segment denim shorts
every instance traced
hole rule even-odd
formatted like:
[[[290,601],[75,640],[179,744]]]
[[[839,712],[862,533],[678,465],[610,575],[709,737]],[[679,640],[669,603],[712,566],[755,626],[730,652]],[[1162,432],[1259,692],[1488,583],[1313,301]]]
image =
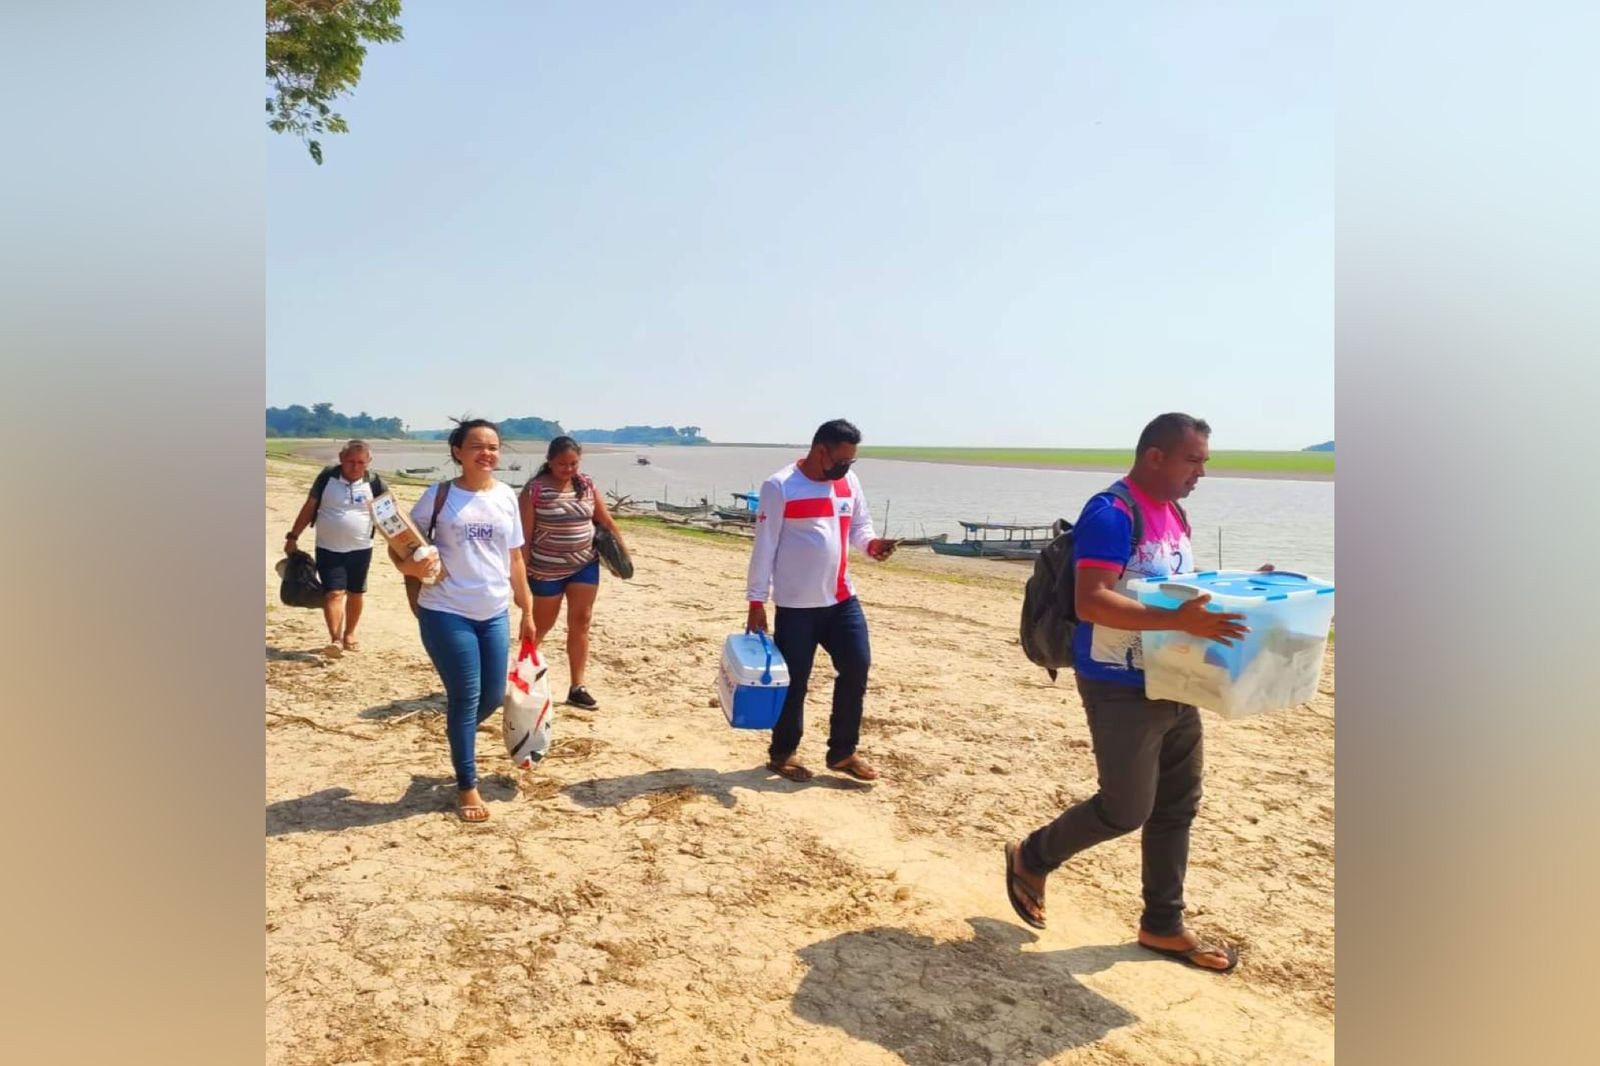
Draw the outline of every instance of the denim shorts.
[[[562,595],[568,584],[583,584],[598,585],[600,578],[600,563],[597,557],[574,573],[564,578],[545,580],[530,580],[532,594],[537,597],[552,597]]]

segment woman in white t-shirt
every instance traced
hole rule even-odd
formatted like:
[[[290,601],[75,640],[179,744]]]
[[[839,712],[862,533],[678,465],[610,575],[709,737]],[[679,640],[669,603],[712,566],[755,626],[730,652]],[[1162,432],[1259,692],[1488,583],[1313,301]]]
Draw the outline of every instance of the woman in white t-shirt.
[[[460,816],[471,823],[487,820],[490,814],[477,789],[475,748],[476,730],[503,702],[509,670],[509,601],[514,600],[521,612],[520,639],[536,638],[523,553],[524,536],[515,491],[495,478],[501,447],[498,428],[486,419],[461,421],[448,437],[452,459],[463,469],[460,477],[427,489],[411,512],[412,522],[424,532],[432,525],[437,556],[420,562],[395,560],[402,573],[431,581],[441,563],[446,576],[436,584],[423,584],[418,597],[418,618],[422,641],[442,680],[447,696],[447,734],[458,787]],[[448,494],[434,524],[434,500],[440,490]]]

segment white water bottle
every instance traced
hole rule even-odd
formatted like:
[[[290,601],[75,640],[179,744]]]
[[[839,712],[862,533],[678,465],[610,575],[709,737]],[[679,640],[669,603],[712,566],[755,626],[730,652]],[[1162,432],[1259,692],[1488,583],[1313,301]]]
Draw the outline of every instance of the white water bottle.
[[[430,545],[424,545],[417,548],[411,556],[412,560],[419,563],[438,556],[438,549]],[[436,576],[433,580],[424,579],[425,584],[437,584],[443,580],[445,576],[442,560]]]

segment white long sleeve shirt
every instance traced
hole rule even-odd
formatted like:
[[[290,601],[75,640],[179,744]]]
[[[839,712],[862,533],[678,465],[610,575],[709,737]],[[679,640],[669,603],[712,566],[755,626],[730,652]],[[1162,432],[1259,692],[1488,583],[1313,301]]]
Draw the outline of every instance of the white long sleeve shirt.
[[[778,607],[809,608],[832,606],[856,594],[848,573],[848,547],[864,552],[875,535],[864,495],[853,471],[837,481],[813,481],[794,463],[766,479],[760,488],[755,541],[747,575],[747,598],[751,604],[767,602],[769,595]]]

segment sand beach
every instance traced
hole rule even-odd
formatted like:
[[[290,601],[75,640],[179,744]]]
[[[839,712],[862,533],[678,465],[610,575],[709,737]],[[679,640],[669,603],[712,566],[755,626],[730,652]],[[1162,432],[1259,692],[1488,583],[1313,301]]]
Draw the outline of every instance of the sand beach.
[[[1018,648],[1017,615],[1026,567],[905,550],[885,565],[852,559],[874,646],[861,751],[883,771],[870,786],[822,769],[830,672],[819,657],[801,756],[820,774],[801,786],[764,770],[766,734],[728,729],[711,688],[722,637],[742,626],[746,540],[630,527],[636,578],[601,582],[587,685],[601,703],[595,712],[559,707],[552,757],[528,774],[508,766],[496,716],[479,735],[479,764],[492,821],[472,827],[456,819],[440,684],[420,644],[397,572],[375,559],[358,653],[326,661],[320,612],[281,606],[272,566],[314,469],[268,458],[264,524],[266,797],[265,1025],[269,1063],[1107,1064],[1290,1064],[1334,1061],[1334,662],[1331,648],[1315,702],[1243,722],[1206,714],[1206,795],[1194,833],[1188,887],[1191,926],[1241,947],[1241,969],[1225,978],[1194,971],[1136,947],[1140,854],[1136,835],[1109,843],[1069,863],[1049,882],[1050,929],[1037,933],[1016,920],[1004,896],[1001,846],[1095,790],[1095,762],[1070,674],[1053,683]],[[562,626],[547,646],[557,693],[566,691]],[[395,488],[409,503],[422,489]]]

